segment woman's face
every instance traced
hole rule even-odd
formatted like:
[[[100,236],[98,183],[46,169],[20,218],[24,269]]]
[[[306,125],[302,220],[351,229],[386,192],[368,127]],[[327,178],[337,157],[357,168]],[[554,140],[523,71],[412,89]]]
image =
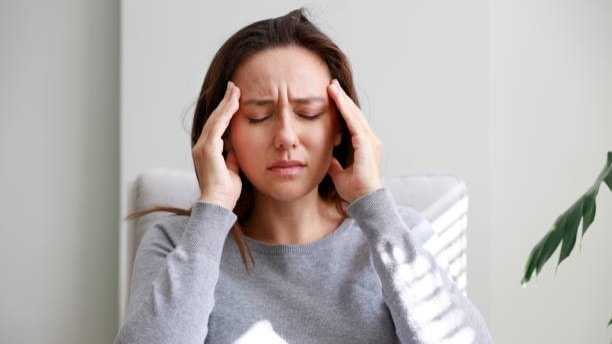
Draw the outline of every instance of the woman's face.
[[[241,90],[240,106],[230,125],[230,142],[241,170],[255,188],[255,192],[278,201],[293,201],[318,190],[317,186],[326,174],[331,161],[333,147],[340,143],[341,137],[336,109],[328,95],[327,88],[331,80],[327,67],[315,54],[301,47],[285,47],[270,49],[257,53],[245,61],[236,71],[233,81]]]

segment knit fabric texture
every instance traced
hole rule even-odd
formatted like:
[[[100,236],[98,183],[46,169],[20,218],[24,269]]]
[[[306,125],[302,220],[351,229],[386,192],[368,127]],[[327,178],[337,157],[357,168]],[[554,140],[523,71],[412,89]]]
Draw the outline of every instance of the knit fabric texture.
[[[157,224],[146,232],[136,255],[127,315],[114,343],[425,343],[492,343],[486,323],[476,308],[455,285],[436,253],[435,236],[428,222],[412,209],[397,207],[388,189],[381,189],[362,197],[349,206],[347,219],[332,233],[313,243],[297,245],[270,245],[247,238],[247,243],[253,255],[254,265],[246,273],[236,242],[228,233],[237,216],[221,206],[199,202],[194,205],[191,216],[172,216]]]

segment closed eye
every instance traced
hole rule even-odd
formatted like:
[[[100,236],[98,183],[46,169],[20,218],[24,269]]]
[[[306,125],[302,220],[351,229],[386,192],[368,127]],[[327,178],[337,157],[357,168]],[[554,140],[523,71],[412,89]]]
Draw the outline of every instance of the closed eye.
[[[252,117],[248,117],[248,120],[249,124],[255,124],[263,122],[271,116],[269,115],[264,115],[262,116]]]
[[[296,116],[297,114],[300,118],[308,120],[314,120],[319,118],[324,112],[316,113],[297,113],[296,111]]]

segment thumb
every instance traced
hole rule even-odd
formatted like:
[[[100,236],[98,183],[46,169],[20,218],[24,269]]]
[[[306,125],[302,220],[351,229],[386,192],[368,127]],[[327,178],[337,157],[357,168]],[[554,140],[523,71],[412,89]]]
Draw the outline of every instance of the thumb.
[[[338,158],[333,157],[329,167],[328,172],[332,178],[332,179],[336,179],[336,177],[344,171],[344,169],[341,165],[337,159]]]

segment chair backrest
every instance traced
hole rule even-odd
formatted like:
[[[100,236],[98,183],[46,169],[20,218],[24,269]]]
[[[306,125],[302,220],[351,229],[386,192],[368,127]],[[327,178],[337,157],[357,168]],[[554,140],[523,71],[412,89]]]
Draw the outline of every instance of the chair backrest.
[[[466,252],[466,239],[468,199],[466,185],[461,179],[454,175],[446,173],[423,173],[385,178],[383,182],[391,191],[399,205],[413,208],[430,221],[442,244],[440,254],[444,260],[449,262],[449,271],[458,286],[464,291],[467,283],[466,266],[467,261]],[[200,190],[193,171],[169,169],[150,169],[140,174],[128,187],[128,213],[151,208],[157,205],[169,205],[189,209],[198,198]],[[123,321],[128,299],[133,260],[139,243],[145,231],[167,213],[155,212],[129,222],[120,234],[119,319]]]

